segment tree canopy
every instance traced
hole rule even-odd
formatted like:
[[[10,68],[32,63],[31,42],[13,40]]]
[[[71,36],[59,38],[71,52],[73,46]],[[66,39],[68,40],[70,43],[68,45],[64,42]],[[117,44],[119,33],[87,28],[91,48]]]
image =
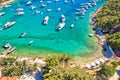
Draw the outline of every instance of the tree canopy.
[[[44,71],[44,75],[43,73],[44,80],[92,80],[93,79],[92,76],[87,73],[83,70],[79,68],[76,67],[72,68],[69,66],[69,62],[71,58],[72,60],[72,57],[68,55],[64,55],[60,56],[52,56],[48,57],[46,61],[47,61],[47,65],[43,68],[45,72]]]
[[[120,51],[120,31],[119,33],[120,29],[120,0],[109,0],[100,10],[100,12],[99,10],[95,17],[96,19],[96,21],[95,21],[100,28],[101,28],[103,32],[105,31],[106,32],[110,32],[110,34],[113,30],[115,32],[113,33],[109,35],[108,34],[107,41],[115,51]]]
[[[37,63],[32,64],[28,63],[26,62],[28,61],[23,60],[25,61],[16,61],[16,59],[11,57],[6,57],[8,58],[0,58],[0,67],[3,67],[2,74],[2,76],[19,76],[28,71],[36,71],[37,69]]]
[[[120,0],[109,0],[101,9],[97,14],[96,17],[95,15],[97,25],[102,28],[102,30],[108,31],[116,25],[118,25],[120,22]]]
[[[116,50],[120,51],[120,32],[118,32],[113,34],[112,34],[107,37],[107,42],[111,45],[114,50]]]

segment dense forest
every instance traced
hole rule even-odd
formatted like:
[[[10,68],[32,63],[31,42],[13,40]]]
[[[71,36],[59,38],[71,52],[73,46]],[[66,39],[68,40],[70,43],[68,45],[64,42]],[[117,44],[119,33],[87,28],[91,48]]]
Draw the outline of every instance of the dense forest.
[[[106,32],[110,34],[107,39],[107,41],[112,47],[115,51],[118,50],[116,51],[120,50],[120,0],[109,0],[101,9],[96,15],[95,17],[96,19],[97,26],[99,26],[103,32]]]

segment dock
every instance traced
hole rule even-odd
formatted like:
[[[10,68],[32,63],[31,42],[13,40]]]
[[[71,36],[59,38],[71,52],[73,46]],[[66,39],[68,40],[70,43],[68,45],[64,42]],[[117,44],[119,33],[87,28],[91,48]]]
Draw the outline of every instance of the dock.
[[[5,56],[8,54],[9,54],[9,52],[11,48],[10,46],[9,48],[2,52],[1,54]]]

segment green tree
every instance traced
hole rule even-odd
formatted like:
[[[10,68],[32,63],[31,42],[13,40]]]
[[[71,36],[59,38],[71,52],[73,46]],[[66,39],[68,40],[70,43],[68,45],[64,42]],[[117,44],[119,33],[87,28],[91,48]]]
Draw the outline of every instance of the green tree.
[[[116,68],[112,66],[102,65],[100,72],[100,77],[102,78],[106,78],[107,79],[113,76],[116,70]]]
[[[20,70],[21,69],[17,66],[12,66],[8,67],[5,67],[3,70],[3,74],[1,75],[6,76],[11,76],[9,77],[14,76],[20,76],[21,75]]]

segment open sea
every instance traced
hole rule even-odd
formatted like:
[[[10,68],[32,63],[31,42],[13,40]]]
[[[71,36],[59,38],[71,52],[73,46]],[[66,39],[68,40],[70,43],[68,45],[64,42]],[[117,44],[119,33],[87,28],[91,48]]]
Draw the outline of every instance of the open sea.
[[[16,46],[16,48],[14,52],[10,53],[10,55],[27,55],[29,56],[49,54],[62,54],[62,53],[75,55],[86,54],[93,52],[94,48],[96,48],[94,38],[87,36],[92,33],[93,33],[93,31],[89,23],[90,17],[91,14],[100,7],[106,3],[104,1],[98,0],[97,5],[95,6],[93,6],[87,9],[83,19],[75,14],[77,8],[80,8],[82,2],[83,3],[87,3],[91,0],[74,0],[74,4],[71,0],[66,0],[69,2],[65,3],[64,4],[64,0],[60,0],[57,2],[53,1],[55,0],[50,0],[52,3],[46,3],[49,1],[47,0],[42,1],[44,2],[40,2],[40,0],[32,0],[32,4],[28,6],[26,6],[26,2],[29,0],[17,0],[17,1],[10,4],[11,6],[7,8],[3,8],[0,12],[5,12],[5,15],[1,16],[0,19],[0,28],[3,28],[5,23],[8,21],[16,21],[16,22],[13,26],[8,29],[4,30],[0,30],[0,52],[1,52],[5,49],[1,48],[4,43],[9,43],[13,46]],[[57,26],[60,22],[61,13],[62,14],[64,14],[66,19],[64,29],[63,27],[60,31],[56,31]],[[23,8],[25,13],[24,15],[18,16],[15,15],[16,11],[16,10],[18,7]],[[49,21],[47,25],[43,25],[42,23],[45,17],[45,16],[49,16]],[[22,32],[25,32],[26,34],[23,38],[19,38],[19,37]],[[47,5],[44,9],[39,6],[43,3]],[[35,11],[35,10],[38,10],[42,13],[34,15]],[[30,7],[31,5],[37,7],[33,10],[31,10]],[[74,24],[74,28],[71,29],[69,25]],[[33,40],[33,43],[30,45],[27,44],[32,40]],[[47,12],[47,9],[51,9],[52,10],[51,12]],[[57,8],[61,8],[61,9],[58,13]],[[75,20],[77,16],[78,20]]]

